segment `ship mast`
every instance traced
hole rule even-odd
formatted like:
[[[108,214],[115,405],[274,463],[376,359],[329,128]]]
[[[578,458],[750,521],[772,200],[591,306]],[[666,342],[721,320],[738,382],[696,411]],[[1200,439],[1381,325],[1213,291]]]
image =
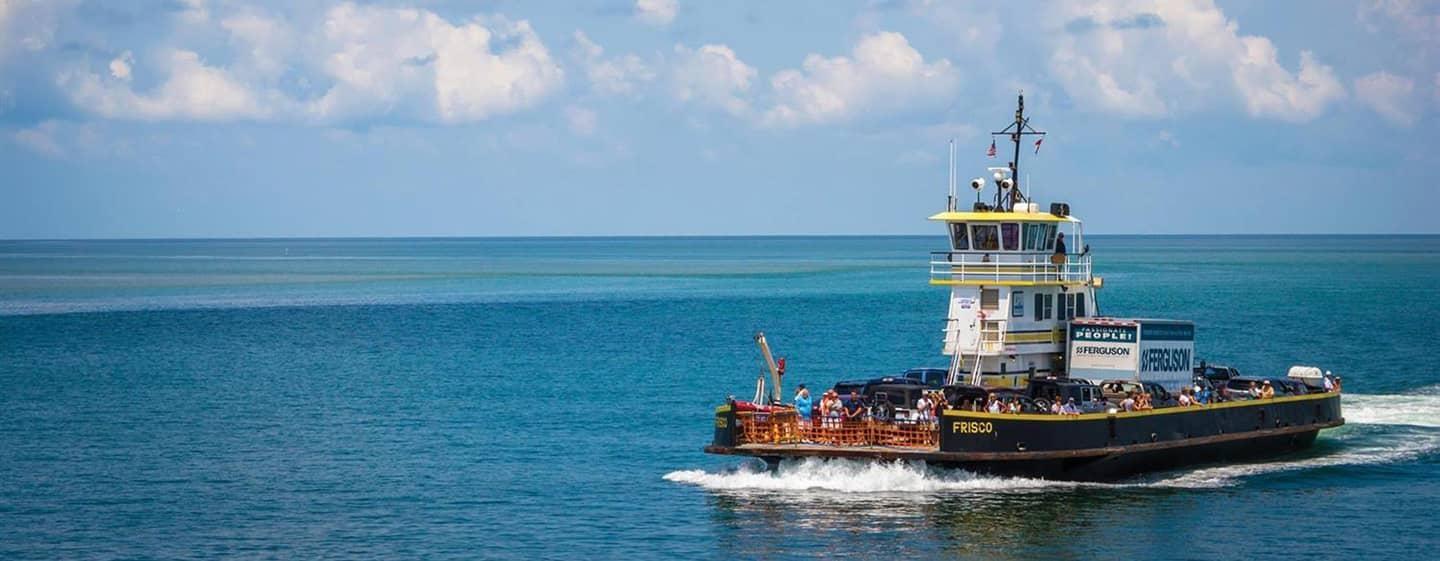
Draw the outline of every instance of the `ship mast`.
[[[994,135],[1009,135],[1014,147],[1014,157],[1009,163],[1010,177],[1013,183],[1007,198],[1007,190],[1002,187],[998,186],[994,207],[998,210],[1011,211],[1016,202],[1021,202],[1025,200],[1020,182],[1020,176],[1018,172],[1021,147],[1021,136],[1044,136],[1046,132],[1036,130],[1028,124],[1028,119],[1023,116],[1024,106],[1023,90],[1018,95],[1015,120],[1002,130],[990,133]]]

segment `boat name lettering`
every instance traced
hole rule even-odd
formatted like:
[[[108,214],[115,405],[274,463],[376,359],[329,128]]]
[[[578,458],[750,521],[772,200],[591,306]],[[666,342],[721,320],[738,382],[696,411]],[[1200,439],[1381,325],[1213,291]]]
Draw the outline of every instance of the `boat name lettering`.
[[[952,424],[952,429],[954,433],[969,434],[989,434],[993,433],[993,424],[989,422],[967,421],[957,421]]]
[[[1144,350],[1141,354],[1141,367],[1142,371],[1155,372],[1188,371],[1192,369],[1192,350],[1188,348],[1153,348]]]

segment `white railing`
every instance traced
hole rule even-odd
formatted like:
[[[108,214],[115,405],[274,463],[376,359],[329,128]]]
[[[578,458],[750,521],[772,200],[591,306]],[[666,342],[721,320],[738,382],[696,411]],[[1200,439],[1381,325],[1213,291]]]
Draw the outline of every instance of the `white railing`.
[[[1068,254],[1061,264],[1055,264],[1053,254],[1036,252],[1021,253],[975,252],[931,252],[930,275],[932,280],[941,281],[1036,282],[1085,282],[1091,279],[1091,261],[1089,254]]]

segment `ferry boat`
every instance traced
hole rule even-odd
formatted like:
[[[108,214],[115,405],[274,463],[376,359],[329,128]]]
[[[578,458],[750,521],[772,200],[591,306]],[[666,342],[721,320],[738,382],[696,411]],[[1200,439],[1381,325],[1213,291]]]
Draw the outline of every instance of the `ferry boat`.
[[[1096,295],[1105,282],[1094,273],[1081,222],[1066,203],[1053,203],[1043,210],[1024,193],[1018,168],[1022,139],[1044,136],[1025,118],[1022,92],[1012,123],[994,134],[1014,143],[1014,159],[969,182],[977,199],[969,209],[958,209],[954,143],[946,208],[929,219],[944,225],[950,248],[930,254],[930,285],[949,288],[948,310],[943,329],[942,353],[951,358],[948,369],[839,384],[823,398],[826,410],[799,411],[781,391],[785,363],[773,359],[763,333],[755,337],[767,364],[751,402],[730,398],[715,410],[713,442],[704,449],[709,453],[763,458],[773,469],[784,458],[862,458],[886,461],[905,460],[999,475],[1072,480],[1110,480],[1147,472],[1199,464],[1274,457],[1310,447],[1320,430],[1343,425],[1338,380],[1312,367],[1294,367],[1285,377],[1239,379],[1231,369],[1195,368],[1193,322],[1171,320],[1115,318],[1101,315]],[[1225,372],[1224,378],[1210,379],[1201,372]]]

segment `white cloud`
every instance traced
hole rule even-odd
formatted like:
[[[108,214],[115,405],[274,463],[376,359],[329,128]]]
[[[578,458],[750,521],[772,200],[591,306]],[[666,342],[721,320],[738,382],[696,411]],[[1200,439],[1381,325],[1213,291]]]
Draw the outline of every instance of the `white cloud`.
[[[109,69],[112,77],[122,80],[129,80],[131,76],[131,66],[134,62],[133,54],[129,51],[126,51],[109,63]]]
[[[59,74],[58,85],[80,109],[111,118],[154,120],[283,120],[329,123],[385,117],[447,123],[473,122],[531,107],[561,88],[565,74],[527,22],[495,17],[476,17],[456,25],[427,10],[361,6],[346,2],[334,6],[301,28],[246,7],[235,13],[212,14],[203,2],[188,3],[183,20],[202,29],[226,33],[234,50],[226,66],[211,65],[190,49],[161,49],[138,65],[130,53],[110,61],[108,77],[74,67]],[[156,67],[162,83],[145,91],[134,89],[128,80],[134,71],[147,68],[145,61]],[[281,79],[299,73],[302,89],[318,83],[319,91],[294,93],[296,86]]]
[[[1414,80],[1381,71],[1364,76],[1355,80],[1354,91],[1357,100],[1369,107],[1390,123],[1406,127],[1413,126],[1417,120],[1419,111],[1414,94]]]
[[[636,0],[634,9],[635,17],[647,24],[658,26],[667,26],[675,20],[678,10],[677,0]]]
[[[861,38],[853,49],[851,57],[839,56],[829,59],[813,53],[806,58],[800,70],[788,69],[776,73],[770,80],[776,104],[766,112],[762,122],[776,127],[852,120],[860,115],[945,102],[953,96],[959,85],[958,73],[945,58],[928,64],[901,33],[879,32]]]
[[[743,116],[749,112],[750,106],[746,98],[752,82],[757,75],[756,69],[741,61],[729,46],[709,44],[694,50],[682,45],[676,45],[674,51],[676,58],[670,69],[670,88],[675,98],[683,102],[694,102],[719,108],[734,116]]]
[[[557,90],[563,82],[563,72],[526,21],[513,22],[502,18],[478,18],[457,26],[430,12],[421,10],[363,7],[345,3],[330,10],[323,25],[326,52],[324,71],[336,83],[314,106],[316,116],[325,119],[390,112],[398,107],[409,107],[447,123],[475,121],[533,106]],[[492,51],[492,43],[504,47]]]
[[[299,39],[289,25],[278,19],[272,18],[255,11],[245,11],[221,20],[219,24],[230,36],[231,41],[239,50],[236,57],[239,61],[237,71],[261,79],[274,79],[287,69],[287,59],[291,58]]]
[[[573,35],[576,46],[573,53],[577,63],[583,67],[587,78],[594,90],[604,95],[635,95],[643,84],[654,80],[656,73],[636,55],[631,54],[615,57],[604,57],[604,49],[588,37],[584,32],[577,30]]]
[[[165,80],[151,92],[135,92],[124,80],[110,80],[89,72],[63,73],[58,80],[61,88],[68,93],[72,102],[83,110],[112,118],[145,120],[188,119],[208,121],[263,118],[269,114],[252,92],[229,76],[224,70],[207,65],[194,51],[173,50],[161,56]]]
[[[1081,2],[1065,4],[1049,13],[1047,25],[1054,28],[1050,71],[1067,93],[1081,105],[1106,112],[1135,117],[1154,117],[1195,109],[1218,97],[1235,99],[1251,116],[1301,122],[1316,118],[1333,102],[1345,97],[1345,90],[1330,67],[1319,62],[1311,53],[1302,50],[1298,72],[1291,72],[1279,63],[1277,49],[1267,37],[1239,35],[1238,28],[1211,0],[1168,2],[1156,0],[1130,0],[1122,2]]]
[[[597,116],[594,111],[580,107],[574,106],[570,106],[565,109],[565,116],[569,129],[578,136],[589,136],[594,134],[597,129]]]
[[[60,157],[64,153],[56,139],[58,124],[54,121],[45,121],[31,128],[19,130],[13,134],[13,139],[19,144],[33,151],[49,157]],[[4,8],[3,3],[0,3],[0,9]]]

